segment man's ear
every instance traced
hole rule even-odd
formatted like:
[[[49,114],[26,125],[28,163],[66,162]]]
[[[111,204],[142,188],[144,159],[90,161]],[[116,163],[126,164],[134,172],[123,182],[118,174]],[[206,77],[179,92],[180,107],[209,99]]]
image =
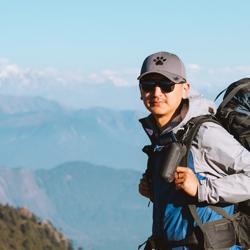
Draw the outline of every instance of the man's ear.
[[[183,94],[182,95],[183,99],[186,99],[188,97],[190,89],[190,84],[186,82],[187,83],[183,83],[182,85],[183,89]]]

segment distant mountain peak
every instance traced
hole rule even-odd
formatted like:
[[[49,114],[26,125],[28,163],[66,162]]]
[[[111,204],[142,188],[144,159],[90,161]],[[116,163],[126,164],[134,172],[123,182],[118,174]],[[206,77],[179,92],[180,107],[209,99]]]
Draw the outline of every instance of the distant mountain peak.
[[[17,96],[5,95],[0,95],[0,112],[3,113],[9,114],[24,113],[30,112],[45,111],[58,111],[64,109],[61,105],[54,101],[46,99],[42,97]]]

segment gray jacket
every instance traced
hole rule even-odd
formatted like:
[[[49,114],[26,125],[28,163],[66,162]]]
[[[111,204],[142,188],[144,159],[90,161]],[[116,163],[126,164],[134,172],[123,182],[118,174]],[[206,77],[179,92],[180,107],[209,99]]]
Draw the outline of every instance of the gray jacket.
[[[200,181],[200,184],[198,188],[198,201],[201,202],[205,201],[211,204],[214,204],[218,202],[224,202],[235,203],[249,199],[250,199],[250,152],[243,147],[237,140],[222,127],[219,125],[211,122],[207,122],[202,124],[191,146],[191,151],[193,156],[195,172],[203,176],[208,177]],[[208,113],[209,107],[213,109],[212,104],[200,96],[189,97],[188,111],[184,118],[178,117],[183,121],[179,122],[173,121],[164,133],[170,130],[176,132],[183,127],[189,119],[196,116]]]

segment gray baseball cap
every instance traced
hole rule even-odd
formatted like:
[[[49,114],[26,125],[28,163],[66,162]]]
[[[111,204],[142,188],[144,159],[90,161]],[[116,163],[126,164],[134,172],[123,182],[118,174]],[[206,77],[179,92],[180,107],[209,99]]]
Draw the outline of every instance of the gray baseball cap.
[[[185,67],[183,63],[177,55],[166,52],[159,52],[151,55],[146,58],[143,63],[141,70],[140,75],[137,79],[139,80],[143,77],[150,74],[155,73],[160,74],[171,80],[171,81],[175,83],[179,83],[186,82],[186,78]]]

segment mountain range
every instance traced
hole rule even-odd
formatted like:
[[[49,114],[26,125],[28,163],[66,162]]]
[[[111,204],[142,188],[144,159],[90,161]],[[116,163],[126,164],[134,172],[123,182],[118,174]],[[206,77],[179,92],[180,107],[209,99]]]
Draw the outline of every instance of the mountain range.
[[[26,207],[43,219],[49,220],[78,246],[83,246],[87,250],[123,250],[134,249],[149,236],[151,229],[151,208],[147,207],[148,201],[138,194],[138,185],[141,173],[146,167],[146,155],[140,150],[144,145],[149,143],[138,121],[139,117],[146,116],[143,112],[129,110],[121,111],[97,107],[85,109],[70,109],[53,101],[38,97],[29,97],[7,96],[0,95],[0,203],[12,205],[18,207]]]
[[[149,236],[151,230],[150,227],[151,209],[147,205],[148,201],[138,194],[138,185],[141,174],[137,171],[133,170],[124,170],[95,165],[85,162],[68,162],[51,169],[42,169],[38,170],[19,168],[0,168],[0,203],[4,204],[8,204],[19,207],[26,207],[43,219],[48,219],[68,237],[73,240],[76,246],[83,246],[87,250],[123,250],[134,249]]]
[[[119,169],[129,168],[141,171],[145,168],[146,162],[146,158],[141,149],[145,144],[149,143],[139,124],[138,119],[145,115],[141,112],[131,111],[120,111],[97,107],[95,108],[73,110],[65,107],[55,102],[39,97],[26,97],[6,96],[0,95],[0,166],[20,167],[22,166],[35,169],[42,168],[49,168],[64,162],[78,160],[91,162],[95,164],[101,164],[113,167]]]

